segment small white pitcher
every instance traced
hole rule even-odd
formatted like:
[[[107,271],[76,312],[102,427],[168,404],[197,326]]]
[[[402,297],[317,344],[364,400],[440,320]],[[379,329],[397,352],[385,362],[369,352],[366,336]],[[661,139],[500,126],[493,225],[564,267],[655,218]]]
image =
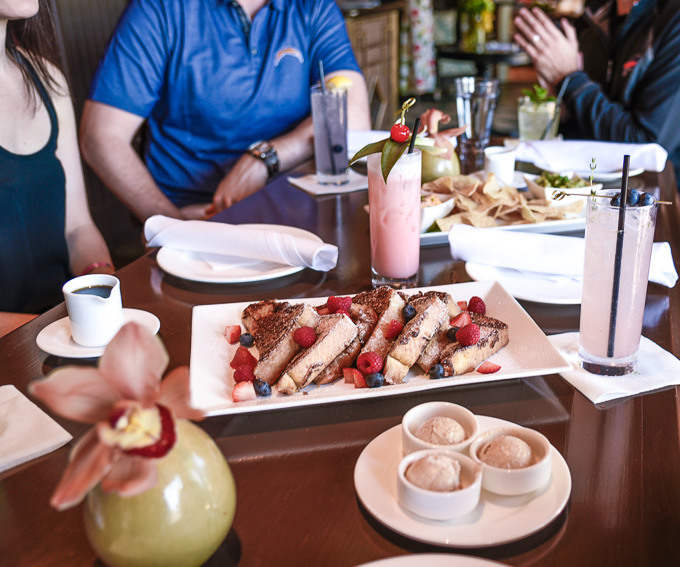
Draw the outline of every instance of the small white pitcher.
[[[70,322],[72,338],[78,344],[85,347],[102,347],[108,344],[124,323],[120,286],[120,281],[115,276],[103,274],[91,274],[71,279],[62,286]]]

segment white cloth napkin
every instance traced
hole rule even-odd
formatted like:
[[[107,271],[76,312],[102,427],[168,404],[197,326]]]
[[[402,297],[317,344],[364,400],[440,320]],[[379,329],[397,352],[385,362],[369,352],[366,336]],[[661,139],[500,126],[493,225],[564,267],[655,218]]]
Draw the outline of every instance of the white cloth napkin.
[[[581,367],[578,355],[579,333],[571,332],[547,337],[553,345],[572,365],[572,370],[560,373],[562,377],[596,404],[651,391],[668,386],[680,384],[680,360],[646,337],[642,336],[636,369],[633,373],[623,376],[614,377],[610,376],[601,376],[588,372]]]
[[[480,228],[459,224],[452,227],[449,233],[449,243],[453,259],[530,272],[534,276],[552,279],[556,276],[582,279],[585,253],[585,242],[584,238]],[[678,275],[674,265],[670,246],[667,242],[653,243],[649,280],[673,288],[678,279]]]
[[[660,172],[664,169],[668,154],[665,149],[656,143],[640,144],[632,144],[591,141],[531,141],[521,142],[517,149],[516,160],[529,162],[542,169],[553,171],[571,171],[588,172],[592,158],[596,159],[596,172],[607,173],[621,171],[624,155],[630,155],[630,169],[642,168],[647,171]]]
[[[294,266],[304,266],[320,271],[327,271],[337,266],[338,248],[311,237],[299,236],[283,232],[274,225],[267,229],[247,227],[215,222],[172,219],[161,214],[148,218],[143,229],[149,247],[165,246],[174,249],[204,254],[211,265],[219,264],[218,256],[225,256],[225,263],[234,264],[233,257],[267,261]]]
[[[310,174],[299,177],[288,177],[287,179],[290,184],[313,195],[339,194],[363,190],[368,188],[368,184],[367,177],[349,169],[349,179],[347,183],[343,185],[326,185],[318,182],[316,174]]]
[[[60,447],[71,440],[72,436],[57,423],[12,385],[0,386],[0,473],[13,467],[48,453]]]

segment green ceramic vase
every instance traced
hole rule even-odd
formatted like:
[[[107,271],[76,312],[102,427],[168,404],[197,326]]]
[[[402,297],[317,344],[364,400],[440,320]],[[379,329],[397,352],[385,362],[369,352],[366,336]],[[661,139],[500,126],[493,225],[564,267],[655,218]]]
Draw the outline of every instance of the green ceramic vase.
[[[103,562],[113,567],[180,567],[200,566],[215,552],[228,533],[235,513],[236,495],[234,480],[229,467],[218,447],[202,429],[185,420],[177,420],[177,441],[172,450],[158,462],[158,484],[152,489],[134,497],[122,497],[114,493],[104,494],[98,486],[88,494],[84,507],[84,519],[88,540]]]

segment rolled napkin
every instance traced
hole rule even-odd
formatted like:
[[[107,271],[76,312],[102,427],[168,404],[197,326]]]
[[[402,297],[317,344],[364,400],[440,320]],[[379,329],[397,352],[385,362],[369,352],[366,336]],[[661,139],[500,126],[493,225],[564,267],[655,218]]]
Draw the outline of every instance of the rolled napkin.
[[[315,238],[293,235],[279,229],[274,225],[267,229],[228,224],[216,222],[172,219],[161,214],[148,218],[143,229],[149,247],[164,247],[207,255],[206,260],[214,265],[216,256],[264,261],[293,266],[304,266],[320,271],[327,271],[337,266],[338,248]]]
[[[583,173],[588,172],[592,158],[596,158],[596,167],[595,172],[607,173],[621,171],[623,155],[630,155],[630,169],[642,168],[647,171],[659,172],[664,170],[668,154],[666,150],[656,143],[640,144],[632,144],[592,141],[526,141],[518,144],[516,160],[533,163],[537,167],[551,171],[577,171]]]
[[[644,336],[641,337],[638,359],[635,372],[628,375],[613,377],[593,374],[581,368],[578,355],[579,333],[574,332],[548,336],[549,340],[572,365],[572,370],[560,373],[562,377],[594,403],[598,404],[621,398],[652,391],[668,386],[680,384],[680,361],[675,356]]]
[[[585,242],[583,238],[475,227],[459,224],[453,226],[449,233],[449,243],[453,259],[530,272],[537,276],[563,276],[582,279],[585,254]],[[649,280],[673,288],[678,279],[678,275],[674,265],[670,245],[666,242],[653,244]]]
[[[15,387],[10,385],[0,387],[0,473],[13,467],[48,453],[60,447],[71,440],[72,436],[50,417],[27,398]]]

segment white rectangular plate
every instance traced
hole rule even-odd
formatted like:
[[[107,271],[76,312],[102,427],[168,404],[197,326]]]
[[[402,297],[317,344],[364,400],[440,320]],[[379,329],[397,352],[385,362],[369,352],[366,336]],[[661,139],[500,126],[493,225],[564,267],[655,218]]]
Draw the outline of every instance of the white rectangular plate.
[[[220,415],[292,407],[386,396],[465,384],[488,382],[537,375],[553,374],[572,369],[570,365],[552,345],[546,336],[519,304],[500,284],[493,282],[473,282],[410,290],[409,292],[436,290],[449,292],[456,301],[466,301],[475,295],[480,296],[487,304],[487,315],[508,323],[510,331],[510,343],[489,359],[502,367],[497,373],[485,375],[474,372],[454,377],[432,380],[416,366],[410,370],[407,383],[371,389],[357,389],[341,380],[322,386],[309,385],[304,391],[290,396],[280,395],[274,389],[271,397],[236,403],[232,402],[233,372],[229,365],[238,345],[228,345],[224,335],[225,325],[241,324],[241,312],[249,303],[237,303],[197,306],[193,308],[190,374],[192,405],[210,415]],[[327,302],[325,298],[289,299],[291,303],[306,302],[312,305],[319,305]]]

